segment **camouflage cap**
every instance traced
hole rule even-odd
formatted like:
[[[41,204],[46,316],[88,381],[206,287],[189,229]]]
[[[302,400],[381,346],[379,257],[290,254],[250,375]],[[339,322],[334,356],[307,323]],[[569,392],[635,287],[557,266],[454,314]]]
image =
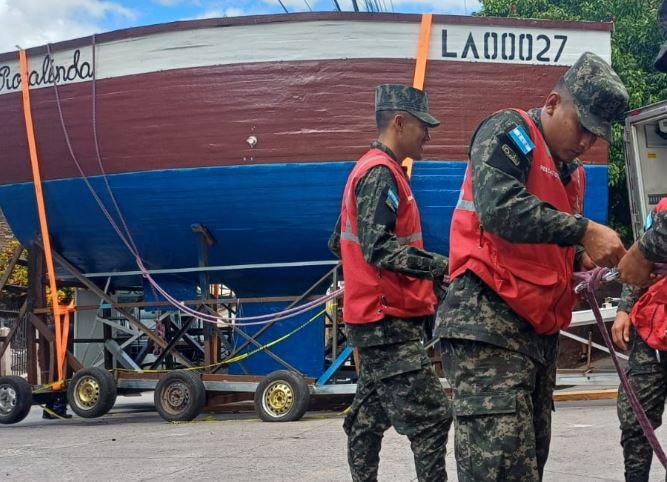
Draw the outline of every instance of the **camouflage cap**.
[[[611,142],[611,123],[616,117],[627,109],[628,95],[626,88],[618,76],[609,65],[601,57],[586,51],[563,76],[565,85],[572,96],[581,124],[592,133]]]
[[[655,61],[655,68],[660,71],[667,72],[667,0],[663,0],[660,5],[658,11],[658,22],[663,38],[663,43],[661,48]]]
[[[428,113],[428,96],[424,91],[408,86],[400,84],[382,84],[375,88],[375,112],[390,110],[395,111],[407,111],[430,127],[437,127],[441,122]]]

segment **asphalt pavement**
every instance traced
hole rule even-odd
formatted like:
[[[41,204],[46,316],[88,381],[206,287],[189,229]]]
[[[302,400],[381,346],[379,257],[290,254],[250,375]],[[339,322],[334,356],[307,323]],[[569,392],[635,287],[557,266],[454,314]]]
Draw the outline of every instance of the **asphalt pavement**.
[[[0,480],[17,480],[145,481],[154,480],[305,481],[350,481],[346,459],[346,445],[341,413],[309,412],[300,422],[268,423],[259,421],[253,413],[202,415],[193,422],[172,424],[163,421],[153,409],[152,394],[145,394],[140,397],[120,397],[112,413],[97,419],[42,420],[40,407],[33,407],[29,417],[17,425],[0,426]],[[620,435],[613,400],[557,403],[554,417],[551,455],[546,468],[545,481],[623,481],[621,448],[618,442]],[[388,431],[383,442],[379,481],[416,481],[409,441],[392,430]],[[450,432],[447,459],[450,480],[456,481],[453,436]],[[651,481],[665,481],[665,472],[655,459]],[[667,431],[658,430],[658,438],[667,445]]]

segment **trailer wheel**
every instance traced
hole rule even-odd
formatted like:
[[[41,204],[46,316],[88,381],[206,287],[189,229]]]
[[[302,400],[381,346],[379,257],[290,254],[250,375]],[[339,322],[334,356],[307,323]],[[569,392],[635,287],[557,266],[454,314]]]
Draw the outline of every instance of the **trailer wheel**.
[[[308,408],[310,396],[308,384],[300,374],[285,370],[279,370],[269,374],[259,383],[254,396],[254,403],[256,411],[261,419],[266,422],[286,422],[299,420],[304,414]]]
[[[25,379],[15,376],[7,376],[5,377],[0,377],[0,424],[11,424],[21,422],[28,414],[32,405],[32,389],[29,383]]]
[[[69,405],[78,416],[85,418],[94,418],[102,416],[109,412],[114,405],[117,397],[116,383],[112,375],[107,371],[98,367],[84,368],[76,372],[68,385],[67,396]]]
[[[181,370],[177,370],[166,374],[161,378],[156,387],[154,394],[154,400],[155,406],[161,417],[165,420],[170,422],[177,421],[190,421],[197,417],[201,411],[206,401],[206,391],[203,383],[200,377],[196,374],[189,371]]]

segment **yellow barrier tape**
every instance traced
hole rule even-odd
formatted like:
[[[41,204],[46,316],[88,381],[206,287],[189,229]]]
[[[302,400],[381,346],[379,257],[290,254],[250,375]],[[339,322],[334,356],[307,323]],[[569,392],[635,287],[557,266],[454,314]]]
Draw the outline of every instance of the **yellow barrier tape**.
[[[66,420],[69,418],[61,416],[57,413],[46,406],[44,405],[40,405],[41,408],[51,416],[61,420]]]
[[[255,354],[270,348],[282,342],[304,328],[325,313],[326,309],[323,309],[311,318],[288,333],[274,340],[251,351],[231,357],[216,363],[207,365],[185,368],[184,371],[191,371],[204,370],[217,367],[222,365],[229,364],[241,361]],[[160,369],[150,370],[137,370],[116,368],[115,371],[120,372],[143,373],[165,373],[173,370]]]

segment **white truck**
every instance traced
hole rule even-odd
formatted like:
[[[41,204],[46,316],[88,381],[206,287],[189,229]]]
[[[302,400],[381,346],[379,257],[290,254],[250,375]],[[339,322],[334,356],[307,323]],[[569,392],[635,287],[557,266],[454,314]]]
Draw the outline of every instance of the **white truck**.
[[[667,100],[631,111],[626,119],[624,134],[626,167],[632,227],[636,239],[643,231],[643,226],[648,215],[662,197],[667,196]]]

